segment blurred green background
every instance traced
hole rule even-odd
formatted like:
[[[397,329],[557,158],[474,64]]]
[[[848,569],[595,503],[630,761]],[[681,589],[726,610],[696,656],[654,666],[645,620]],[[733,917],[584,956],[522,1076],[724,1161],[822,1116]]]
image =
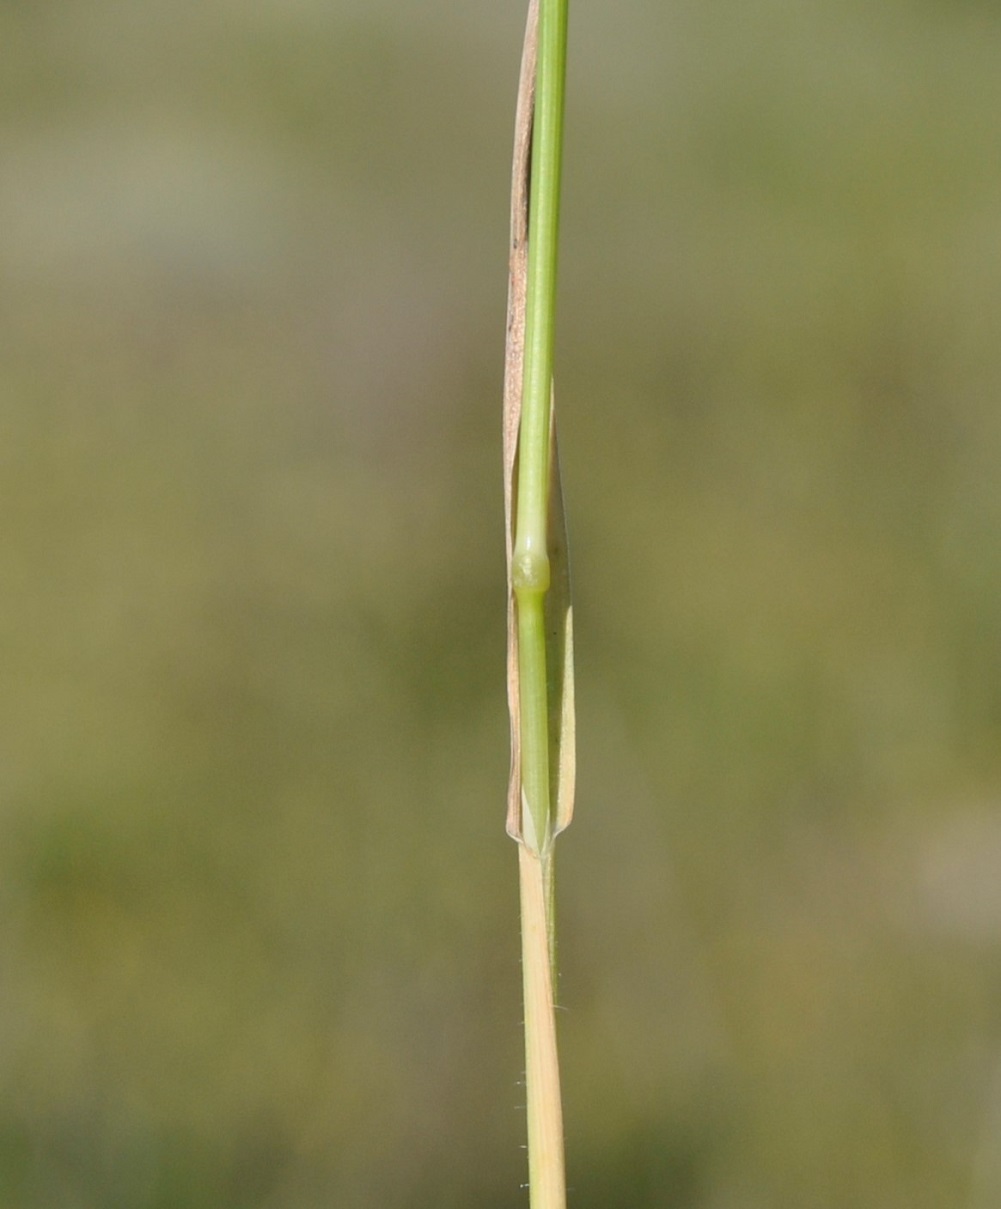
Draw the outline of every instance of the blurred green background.
[[[363,0],[2,0],[0,131],[0,1202],[12,1209],[498,1209],[525,1204],[515,849],[503,832],[506,771],[500,413],[510,147],[524,5]],[[561,842],[562,1035],[573,1209],[983,1209],[1001,1203],[1001,15],[977,0],[671,0],[616,4],[573,3],[558,371],[564,469],[575,559],[581,756],[577,821]]]

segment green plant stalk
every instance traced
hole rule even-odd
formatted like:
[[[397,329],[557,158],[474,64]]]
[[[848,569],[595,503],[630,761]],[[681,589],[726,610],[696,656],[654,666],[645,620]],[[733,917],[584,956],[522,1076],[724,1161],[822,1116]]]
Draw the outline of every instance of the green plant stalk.
[[[554,1003],[555,959],[552,848],[557,827],[551,797],[549,692],[545,603],[551,577],[548,542],[552,483],[552,386],[568,6],[567,0],[539,0],[537,57],[532,134],[523,374],[518,449],[517,502],[511,570],[517,621],[521,786],[519,854],[525,1022],[530,1209],[566,1209],[563,1128]]]
[[[547,860],[553,831],[550,803],[549,741],[544,600],[551,581],[547,540],[550,487],[550,421],[555,335],[556,277],[563,131],[568,0],[540,0],[538,50],[532,147],[523,387],[519,447],[518,492],[512,577],[517,603],[522,722],[522,782],[526,809],[523,813],[524,840],[541,857]]]

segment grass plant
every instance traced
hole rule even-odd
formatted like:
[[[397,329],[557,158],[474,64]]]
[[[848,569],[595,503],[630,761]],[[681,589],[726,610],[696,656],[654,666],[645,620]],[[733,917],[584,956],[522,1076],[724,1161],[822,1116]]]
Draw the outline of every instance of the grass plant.
[[[568,0],[530,0],[518,96],[512,191],[511,245],[504,412],[504,445],[508,583],[508,694],[511,717],[511,772],[508,803],[508,830],[519,842],[530,1205],[534,1209],[562,1209],[566,1204],[561,1100],[555,1022],[555,947],[553,841],[571,818],[575,775],[571,605],[566,538],[556,441],[552,386]]]

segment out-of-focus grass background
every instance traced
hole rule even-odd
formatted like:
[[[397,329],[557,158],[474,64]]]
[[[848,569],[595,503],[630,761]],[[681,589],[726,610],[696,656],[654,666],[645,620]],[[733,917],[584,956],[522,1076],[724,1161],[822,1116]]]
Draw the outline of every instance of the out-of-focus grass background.
[[[503,832],[506,744],[499,425],[510,142],[524,4],[325,0],[9,0],[0,7],[0,338],[0,1192],[11,1209],[440,1209],[525,1203],[515,851]],[[581,753],[578,819],[561,843],[562,1021],[570,1179],[574,1209],[984,1208],[1001,1202],[1001,71],[1001,14],[977,0],[574,4],[558,384],[576,574]]]

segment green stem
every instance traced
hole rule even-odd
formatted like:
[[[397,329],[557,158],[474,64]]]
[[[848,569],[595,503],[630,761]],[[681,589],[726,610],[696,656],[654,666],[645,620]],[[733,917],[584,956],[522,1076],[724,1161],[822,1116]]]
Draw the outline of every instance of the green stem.
[[[522,838],[537,856],[548,854],[551,832],[547,664],[543,592],[516,589],[518,609],[519,660],[522,720]]]
[[[549,437],[554,351],[557,257],[565,84],[568,0],[541,0],[531,170],[524,371],[518,462],[518,492],[512,579],[517,601],[522,717],[522,776],[527,812],[523,810],[524,838],[539,855],[546,853],[552,833],[549,782],[549,755],[544,600],[550,581],[547,535],[550,483]]]
[[[551,576],[548,536],[552,485],[550,447],[558,232],[563,124],[568,0],[539,0],[537,55],[529,201],[523,373],[517,463],[517,494],[511,574],[516,606],[520,727],[520,867],[525,1023],[530,1209],[566,1209],[562,1119],[554,1001],[555,932],[552,904],[552,840],[555,830],[550,788],[550,758],[562,761],[562,725],[551,735],[548,701],[550,664],[561,666],[557,651],[547,653],[546,599]],[[559,553],[553,548],[558,587],[561,583]],[[555,675],[554,691],[563,692],[562,675]]]

